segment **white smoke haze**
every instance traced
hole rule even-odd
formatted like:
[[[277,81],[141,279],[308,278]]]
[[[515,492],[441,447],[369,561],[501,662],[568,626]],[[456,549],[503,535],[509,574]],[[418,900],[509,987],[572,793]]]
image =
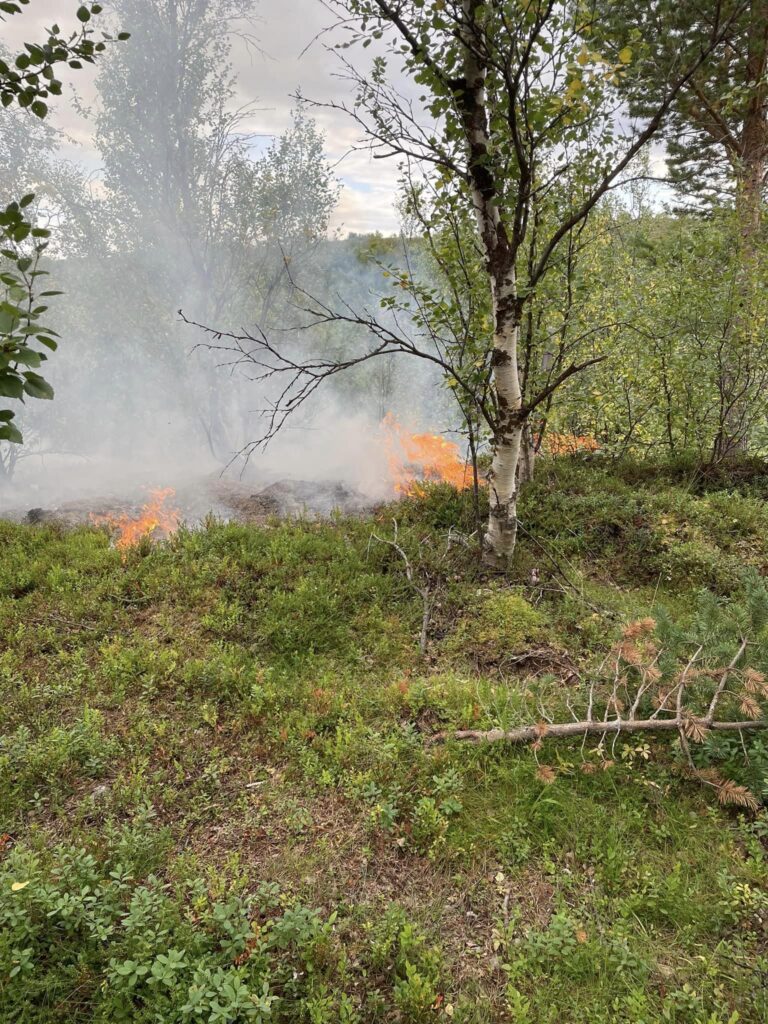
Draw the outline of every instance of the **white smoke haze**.
[[[226,516],[233,510],[215,499],[218,490],[226,494],[228,483],[244,493],[258,492],[279,481],[339,484],[373,502],[391,499],[393,494],[387,455],[380,424],[368,414],[347,415],[334,399],[319,413],[287,427],[265,451],[254,454],[246,460],[235,455],[230,467],[225,467],[201,446],[200,438],[185,434],[182,422],[165,421],[154,434],[154,443],[137,444],[134,453],[116,456],[107,444],[77,454],[47,450],[23,452],[15,470],[12,485],[3,490],[0,510],[17,513],[33,508],[53,509],[72,502],[137,501],[153,490],[170,485],[179,495],[178,502],[188,520],[199,521],[208,511]],[[311,498],[307,502],[308,511],[314,510]]]
[[[111,47],[95,78],[85,81],[92,102],[89,117],[77,114],[81,139],[86,124],[93,150],[80,165],[60,148],[61,138],[20,111],[3,113],[4,156],[0,157],[0,187],[9,198],[34,190],[36,218],[55,230],[45,287],[63,288],[45,318],[61,334],[60,348],[42,369],[57,391],[54,402],[28,401],[16,414],[26,445],[0,444],[0,509],[8,513],[73,503],[139,501],[149,487],[175,487],[183,513],[196,522],[210,509],[225,516],[230,510],[216,495],[255,493],[279,481],[337,484],[373,503],[394,496],[380,422],[390,412],[409,430],[443,432],[454,426],[455,415],[434,367],[404,356],[377,359],[321,387],[268,446],[244,459],[240,453],[265,433],[264,411],[273,405],[286,380],[253,381],[254,368],[204,348],[205,334],[180,322],[179,309],[192,320],[225,331],[272,330],[291,355],[363,353],[372,343],[363,328],[331,325],[310,333],[298,329],[307,322],[296,301],[294,283],[331,305],[376,311],[388,285],[367,250],[373,245],[382,264],[403,262],[398,238],[344,237],[334,229],[345,201],[327,136],[303,106],[282,112],[282,130],[278,132],[274,108],[265,115],[265,131],[259,132],[258,96],[244,97],[242,35],[234,38],[237,67],[230,66],[233,48],[224,15],[236,20],[256,10],[267,20],[269,4],[257,8],[248,0],[116,0],[111,6],[117,24],[133,33],[130,42]],[[364,176],[353,183],[353,191],[371,193],[371,210],[382,202]],[[347,146],[354,140],[349,125],[332,142]],[[55,118],[72,124],[62,97]],[[258,101],[243,113],[243,98]]]

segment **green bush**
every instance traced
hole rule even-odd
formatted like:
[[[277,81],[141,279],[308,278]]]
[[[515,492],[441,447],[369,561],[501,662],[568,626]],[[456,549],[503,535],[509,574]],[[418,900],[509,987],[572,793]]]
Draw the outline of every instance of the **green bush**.
[[[682,467],[623,474],[594,461],[542,463],[539,479],[523,496],[519,562],[510,582],[488,575],[462,545],[440,562],[448,528],[471,529],[471,497],[439,486],[366,519],[250,526],[213,524],[121,557],[100,533],[0,525],[0,1003],[0,1021],[16,1024],[268,1022],[272,1024],[377,1024],[589,1021],[593,1024],[724,1024],[737,1011],[743,1024],[766,1018],[761,990],[768,881],[765,814],[718,805],[715,790],[689,778],[675,736],[582,746],[545,737],[540,749],[428,742],[442,729],[512,727],[541,713],[584,713],[580,696],[629,621],[654,615],[665,674],[703,644],[707,666],[727,665],[744,634],[751,637],[745,660],[757,671],[768,672],[768,602],[757,572],[768,563],[766,511],[751,484],[688,486]],[[762,736],[713,736],[690,747],[696,762],[766,798],[768,757]],[[391,517],[421,579],[432,573],[435,603],[426,658],[418,654],[422,602],[409,585],[400,555],[370,535],[391,536]]]
[[[272,891],[215,901],[196,883],[188,893],[151,875],[139,883],[122,862],[112,857],[104,862],[82,850],[60,846],[54,852],[50,868],[37,856],[23,849],[13,851],[0,871],[0,1009],[3,1020],[126,1022],[263,1022],[287,1017],[298,1020],[301,1002],[313,994],[316,984],[333,976],[334,962],[327,953],[334,920],[295,902],[275,912]]]
[[[28,725],[22,725],[12,733],[0,738],[0,807],[9,815],[22,803],[32,798],[54,797],[59,798],[70,791],[74,783],[81,778],[96,779],[101,777],[119,749],[117,740],[105,735],[103,717],[99,711],[86,707],[78,719],[66,726],[57,725],[34,734]]]

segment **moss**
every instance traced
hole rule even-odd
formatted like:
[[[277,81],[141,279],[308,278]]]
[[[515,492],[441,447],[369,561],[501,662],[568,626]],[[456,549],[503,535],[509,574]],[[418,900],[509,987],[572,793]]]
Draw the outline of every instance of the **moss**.
[[[459,621],[455,630],[443,643],[443,651],[451,658],[459,657],[485,668],[503,664],[513,658],[552,641],[552,631],[544,614],[535,608],[521,595],[508,591],[495,591],[479,595],[475,607],[469,610]]]

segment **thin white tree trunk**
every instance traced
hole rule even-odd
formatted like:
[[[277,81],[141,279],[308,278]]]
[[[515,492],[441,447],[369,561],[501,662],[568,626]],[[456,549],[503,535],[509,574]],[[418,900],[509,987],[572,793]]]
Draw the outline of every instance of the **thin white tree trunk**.
[[[478,57],[478,49],[470,31],[480,0],[464,0],[464,71],[466,94],[463,116],[470,159],[472,200],[486,259],[486,266],[492,289],[495,322],[492,359],[494,387],[499,416],[494,443],[493,463],[489,477],[490,512],[483,544],[485,563],[506,570],[514,553],[517,533],[517,477],[524,423],[520,416],[522,397],[518,363],[520,326],[514,253],[500,221],[498,205],[498,189],[489,172],[487,159],[492,150],[487,109],[486,80],[487,69]]]
[[[487,529],[484,540],[484,557],[487,564],[500,569],[508,568],[514,553],[517,536],[518,471],[523,441],[524,423],[519,417],[522,401],[518,364],[519,323],[512,321],[497,330],[494,341],[493,363],[494,367],[494,382],[501,421],[494,443],[493,461],[489,477],[490,510]],[[515,282],[513,275],[505,286],[497,306],[503,309],[514,301]]]
[[[532,482],[534,478],[536,459],[536,449],[531,426],[530,420],[528,420],[525,425],[523,432],[522,446],[518,471],[518,484],[521,487]]]

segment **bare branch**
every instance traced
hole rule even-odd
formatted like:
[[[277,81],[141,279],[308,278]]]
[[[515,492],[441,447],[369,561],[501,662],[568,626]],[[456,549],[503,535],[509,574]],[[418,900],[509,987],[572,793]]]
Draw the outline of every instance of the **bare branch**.
[[[570,737],[620,733],[637,733],[674,732],[678,730],[677,719],[645,719],[632,721],[624,719],[606,721],[591,721],[587,720],[550,725],[545,737],[561,739]],[[516,744],[534,742],[540,735],[539,725],[529,725],[514,729],[467,730],[445,731],[430,736],[426,742],[431,745],[451,741],[469,742],[475,744],[501,742]],[[734,732],[768,729],[768,720],[749,720],[745,721],[716,721],[706,726],[713,731]]]

